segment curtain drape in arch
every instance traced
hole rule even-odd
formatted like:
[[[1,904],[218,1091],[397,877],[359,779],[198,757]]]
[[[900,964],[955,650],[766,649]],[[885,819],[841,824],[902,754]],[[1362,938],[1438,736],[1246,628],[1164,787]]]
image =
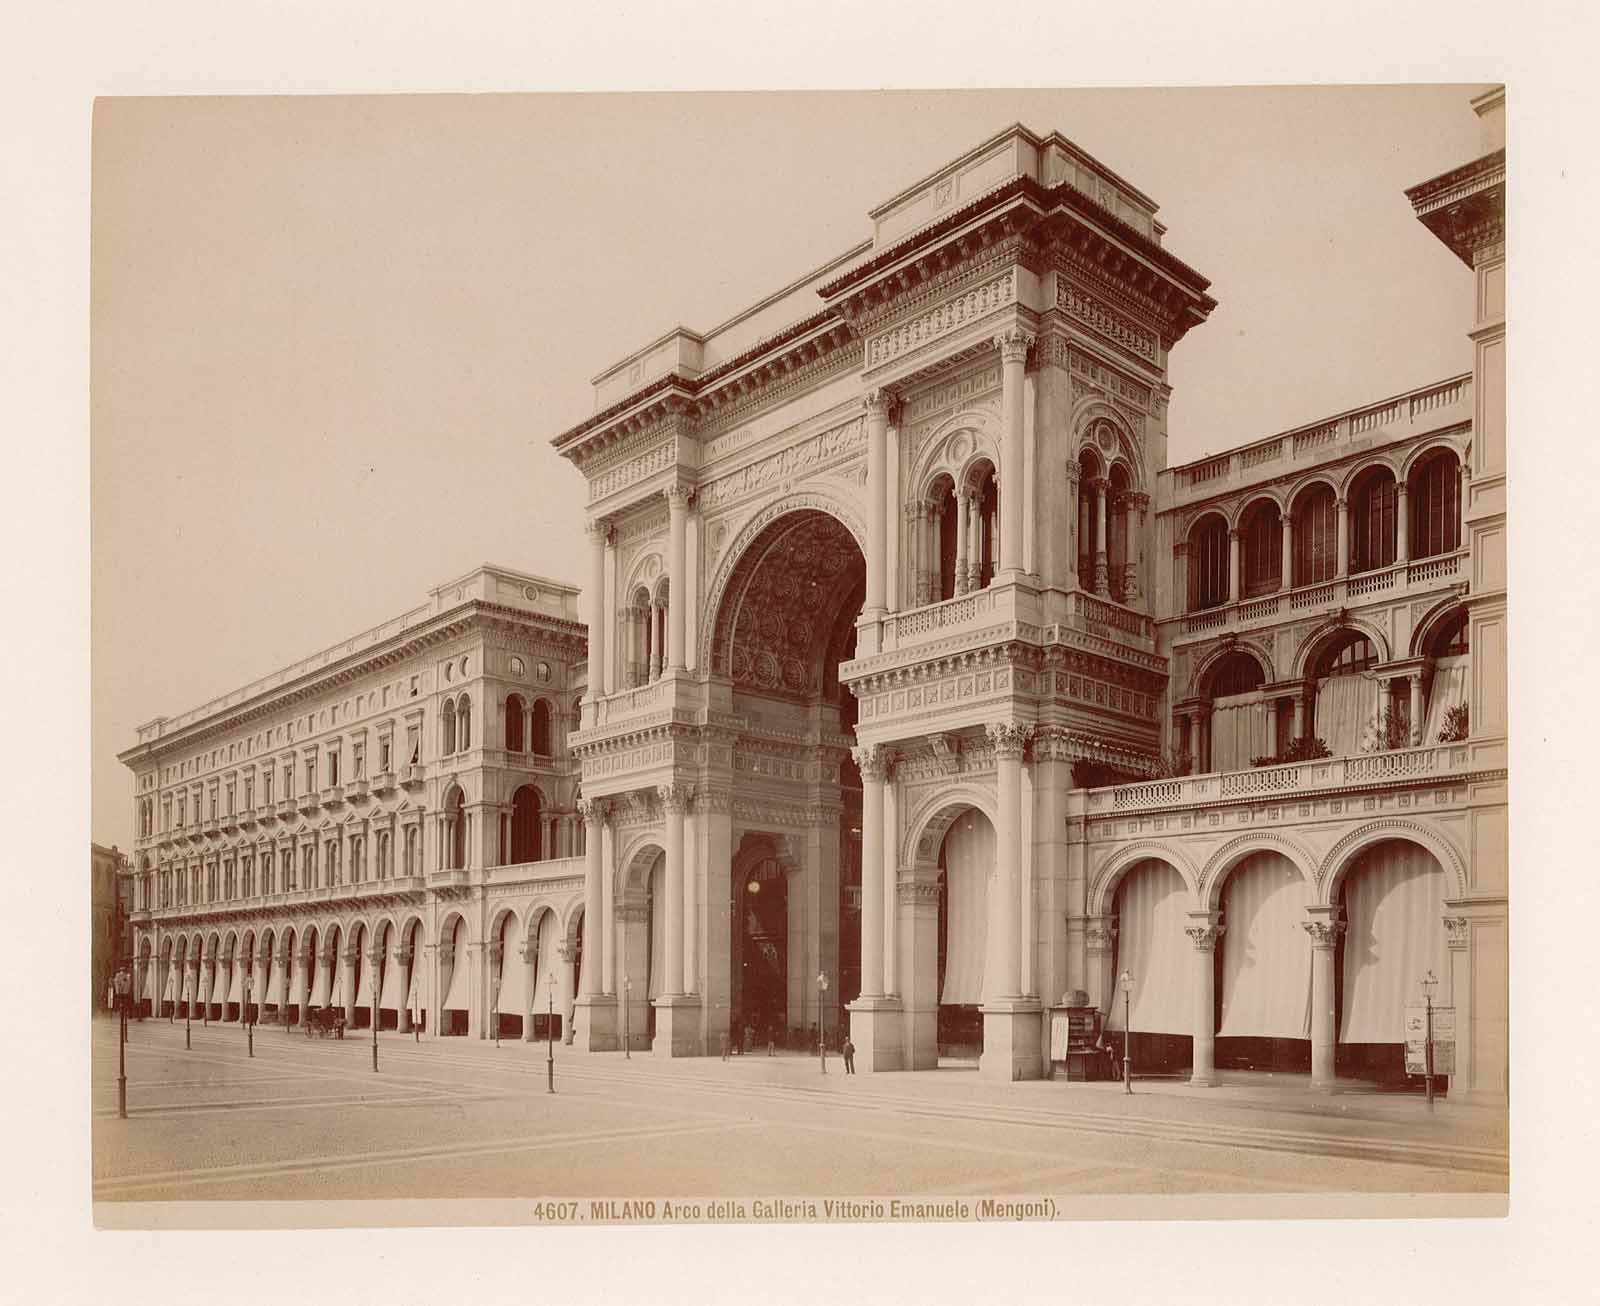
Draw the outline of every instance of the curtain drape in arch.
[[[238,1003],[242,1001],[242,994],[243,964],[236,955],[229,967],[229,976],[226,1001],[230,1003]]]
[[[414,963],[412,969],[405,1001],[405,1009],[413,1014],[414,1019],[420,1011],[420,967]]]
[[[532,1008],[535,1014],[550,1012],[551,981],[557,966],[558,925],[554,912],[545,911],[541,917],[537,934],[537,948],[535,978]],[[555,996],[559,1003],[559,977],[556,977]]]
[[[981,1004],[987,990],[988,885],[996,870],[996,833],[991,823],[981,813],[971,812],[962,815],[951,827],[944,841],[945,869],[947,885],[945,982],[939,1000],[942,1005]]]
[[[452,936],[453,944],[452,969],[443,1006],[447,1010],[469,1010],[470,968],[463,922],[456,920]]]
[[[330,1005],[339,1008],[347,1007],[345,967],[342,962],[336,961],[332,999]]]
[[[1344,1043],[1403,1043],[1405,1004],[1420,1000],[1419,980],[1430,969],[1443,980],[1448,974],[1442,920],[1447,878],[1432,855],[1417,845],[1395,841],[1380,843],[1365,853],[1344,879],[1347,929],[1344,937],[1343,1012],[1339,1038]]]
[[[135,995],[137,1000],[146,1000],[157,990],[156,958],[151,954],[143,968],[142,981]]]
[[[263,999],[264,1004],[284,1005],[284,970],[281,955],[275,952],[271,964],[269,975],[268,987]]]
[[[649,908],[650,913],[648,997],[653,999],[661,995],[665,961],[665,896],[664,863],[659,861],[651,872]]]
[[[1275,739],[1270,706],[1259,693],[1245,694],[1214,699],[1211,720],[1211,770],[1217,772],[1247,769],[1255,757],[1272,755],[1275,751]]]
[[[401,967],[395,960],[392,946],[387,949],[388,955],[385,961],[379,999],[380,1010],[399,1010],[406,998],[401,986]]]
[[[526,967],[517,938],[518,931],[514,928],[503,929],[501,937],[500,988],[496,1009],[501,1013],[520,1016],[526,1013],[527,1005]]]
[[[1429,690],[1421,740],[1424,745],[1438,742],[1446,714],[1451,707],[1463,704],[1467,701],[1470,654],[1438,658]]]
[[[214,968],[214,962],[202,960],[199,972],[199,988],[195,999],[200,1004],[205,1005],[211,1003],[211,993]]]
[[[183,977],[181,993],[181,1000],[185,1002],[195,1002],[196,969],[185,963],[183,967]]]
[[[324,964],[324,955],[318,954],[313,958],[314,972],[311,991],[308,998],[308,1005],[315,1007],[324,1007],[328,1002],[330,987],[330,968]]]
[[[165,982],[162,992],[161,1002],[175,1001],[177,981],[175,972],[168,964]]]
[[[1304,927],[1305,909],[1312,901],[1311,888],[1291,861],[1279,853],[1255,853],[1231,874],[1221,895],[1225,931],[1222,937],[1222,1016],[1217,1035],[1286,1038],[1310,1038],[1311,946]]]
[[[1362,736],[1368,725],[1376,719],[1380,706],[1380,691],[1378,682],[1363,675],[1341,675],[1319,679],[1317,686],[1314,734],[1324,740],[1333,756],[1349,756],[1359,752]]]
[[[1192,973],[1194,948],[1184,931],[1188,922],[1189,892],[1177,870],[1163,863],[1147,860],[1126,874],[1117,892],[1119,926],[1117,974],[1130,970],[1134,977],[1130,1020],[1134,1032],[1183,1035],[1193,1033]],[[1107,1028],[1124,1029],[1125,1000],[1119,986],[1114,988]]]

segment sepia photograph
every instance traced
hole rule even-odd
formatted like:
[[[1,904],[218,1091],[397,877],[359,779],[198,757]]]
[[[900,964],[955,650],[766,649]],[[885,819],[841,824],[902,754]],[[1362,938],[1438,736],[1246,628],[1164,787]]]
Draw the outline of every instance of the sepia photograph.
[[[499,1303],[1549,1303],[1593,1296],[1593,846],[1595,594],[1593,390],[1594,17],[1567,1],[1014,7],[984,11],[945,0],[565,6],[91,1],[20,13],[0,51],[6,510],[9,862],[0,1254],[16,1301]]]
[[[93,121],[91,471],[94,786],[93,1197],[96,1222],[123,1229],[362,1222],[343,1202],[411,1202],[373,1222],[567,1224],[1024,1219],[1283,1211],[1283,1199],[1367,1199],[1362,1214],[1502,1215],[1509,1191],[1505,87],[1486,85],[731,94],[101,98]]]

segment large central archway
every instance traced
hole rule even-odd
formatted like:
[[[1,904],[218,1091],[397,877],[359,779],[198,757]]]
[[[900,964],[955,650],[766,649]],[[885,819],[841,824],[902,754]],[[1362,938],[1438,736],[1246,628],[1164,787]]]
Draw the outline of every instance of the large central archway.
[[[850,526],[821,508],[799,507],[773,517],[742,547],[717,600],[708,652],[711,675],[730,683],[733,712],[751,725],[738,750],[746,759],[735,775],[736,791],[748,801],[733,830],[734,847],[760,848],[761,856],[740,856],[729,886],[729,1020],[736,1040],[748,1025],[754,1034],[797,1046],[812,1046],[820,1032],[836,1043],[841,1036],[841,1006],[859,993],[861,780],[849,754],[856,719],[855,700],[838,682],[839,664],[855,654],[856,626],[865,594],[865,559]],[[817,972],[831,977],[825,999],[818,996]]]

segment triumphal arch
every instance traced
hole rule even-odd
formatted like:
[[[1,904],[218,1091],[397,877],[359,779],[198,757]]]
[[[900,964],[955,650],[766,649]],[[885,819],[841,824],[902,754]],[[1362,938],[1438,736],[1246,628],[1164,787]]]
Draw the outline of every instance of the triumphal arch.
[[[1074,983],[1066,927],[1074,864],[1065,849],[1065,799],[1090,770],[1110,778],[1150,774],[1161,755],[1168,661],[1157,652],[1152,604],[1170,569],[1154,567],[1151,498],[1166,461],[1167,353],[1214,308],[1205,278],[1166,250],[1154,201],[1061,136],[1013,126],[870,212],[870,239],[708,333],[676,328],[597,376],[594,415],[554,441],[588,483],[589,592],[599,597],[581,726],[570,741],[581,762],[587,840],[586,919],[607,922],[583,967],[577,1028],[590,1047],[616,1047],[624,1036],[670,1056],[714,1051],[724,1035],[804,1042],[848,1030],[867,1069],[932,1067],[943,1043],[980,1046],[983,1071],[1006,1078],[1039,1074],[1042,1007]]]

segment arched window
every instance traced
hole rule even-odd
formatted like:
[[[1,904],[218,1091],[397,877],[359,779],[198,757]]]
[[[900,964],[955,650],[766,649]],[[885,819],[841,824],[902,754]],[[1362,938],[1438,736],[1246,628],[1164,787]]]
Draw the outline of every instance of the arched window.
[[[1376,651],[1370,639],[1358,632],[1352,631],[1330,645],[1320,656],[1317,663],[1316,674],[1318,678],[1360,674],[1370,669],[1377,661]]]
[[[1460,547],[1460,467],[1456,456],[1451,450],[1441,450],[1427,456],[1412,472],[1409,481],[1408,529],[1410,558],[1417,559],[1453,552]]]
[[[1309,487],[1298,496],[1293,509],[1293,586],[1299,586],[1322,583],[1333,579],[1337,573],[1337,514],[1333,490],[1325,484],[1319,483]]]
[[[524,702],[518,694],[510,694],[505,701],[505,747],[507,751],[520,753],[525,751],[524,726]]]
[[[650,674],[651,680],[658,679],[667,667],[667,637],[670,601],[670,581],[664,576],[657,584],[652,612]]]
[[[516,790],[513,799],[511,838],[511,863],[519,864],[541,860],[541,811],[538,791],[533,785],[524,785]]]
[[[1222,605],[1228,601],[1229,583],[1229,542],[1227,525],[1219,515],[1209,515],[1191,530],[1189,538],[1189,610],[1194,611]]]
[[[1131,489],[1129,474],[1121,463],[1115,463],[1110,470],[1107,511],[1107,529],[1108,587],[1111,597],[1120,602],[1127,602],[1128,565],[1130,560],[1129,519],[1128,497]]]
[[[1252,656],[1243,652],[1234,652],[1223,657],[1208,675],[1208,697],[1213,699],[1248,693],[1259,689],[1265,678],[1259,662]]]
[[[446,810],[449,814],[448,869],[464,869],[466,865],[466,845],[467,833],[464,795],[460,789],[455,788],[451,799],[447,800]]]
[[[641,587],[635,590],[627,614],[627,622],[630,628],[627,643],[630,653],[628,672],[628,684],[634,688],[649,682],[652,649],[653,623],[652,606],[648,589]]]
[[[1377,652],[1371,640],[1357,630],[1344,630],[1324,646],[1315,659],[1312,669],[1316,684],[1314,735],[1323,740],[1333,756],[1347,756],[1359,752],[1364,735],[1376,720],[1382,705],[1379,684],[1367,674],[1377,661]]]
[[[1083,449],[1078,458],[1077,544],[1079,584],[1086,589],[1092,588],[1097,527],[1096,483],[1101,474],[1101,463],[1090,449]]]
[[[1356,574],[1393,565],[1397,554],[1397,492],[1393,474],[1385,467],[1374,467],[1361,474],[1353,484],[1349,493],[1351,571]]]
[[[441,750],[443,755],[448,756],[456,752],[456,720],[454,699],[447,698],[442,705],[441,714]]]
[[[1241,545],[1243,572],[1243,596],[1250,597],[1274,592],[1282,588],[1282,521],[1277,505],[1269,500],[1260,500],[1250,506],[1244,514],[1241,523]]]
[[[930,489],[930,508],[935,536],[933,564],[930,568],[929,587],[929,601],[943,601],[954,597],[957,591],[956,570],[958,543],[958,506],[952,478],[941,474]]]
[[[974,469],[972,480],[969,532],[969,569],[971,589],[985,588],[991,583],[996,569],[998,554],[998,488],[993,465],[985,460]]]
[[[457,704],[457,739],[458,751],[465,751],[471,748],[471,719],[470,715],[471,705],[470,698],[466,695],[462,695]]]
[[[552,755],[551,738],[551,710],[547,700],[540,698],[535,700],[532,711],[532,752],[541,756],[548,756]]]

